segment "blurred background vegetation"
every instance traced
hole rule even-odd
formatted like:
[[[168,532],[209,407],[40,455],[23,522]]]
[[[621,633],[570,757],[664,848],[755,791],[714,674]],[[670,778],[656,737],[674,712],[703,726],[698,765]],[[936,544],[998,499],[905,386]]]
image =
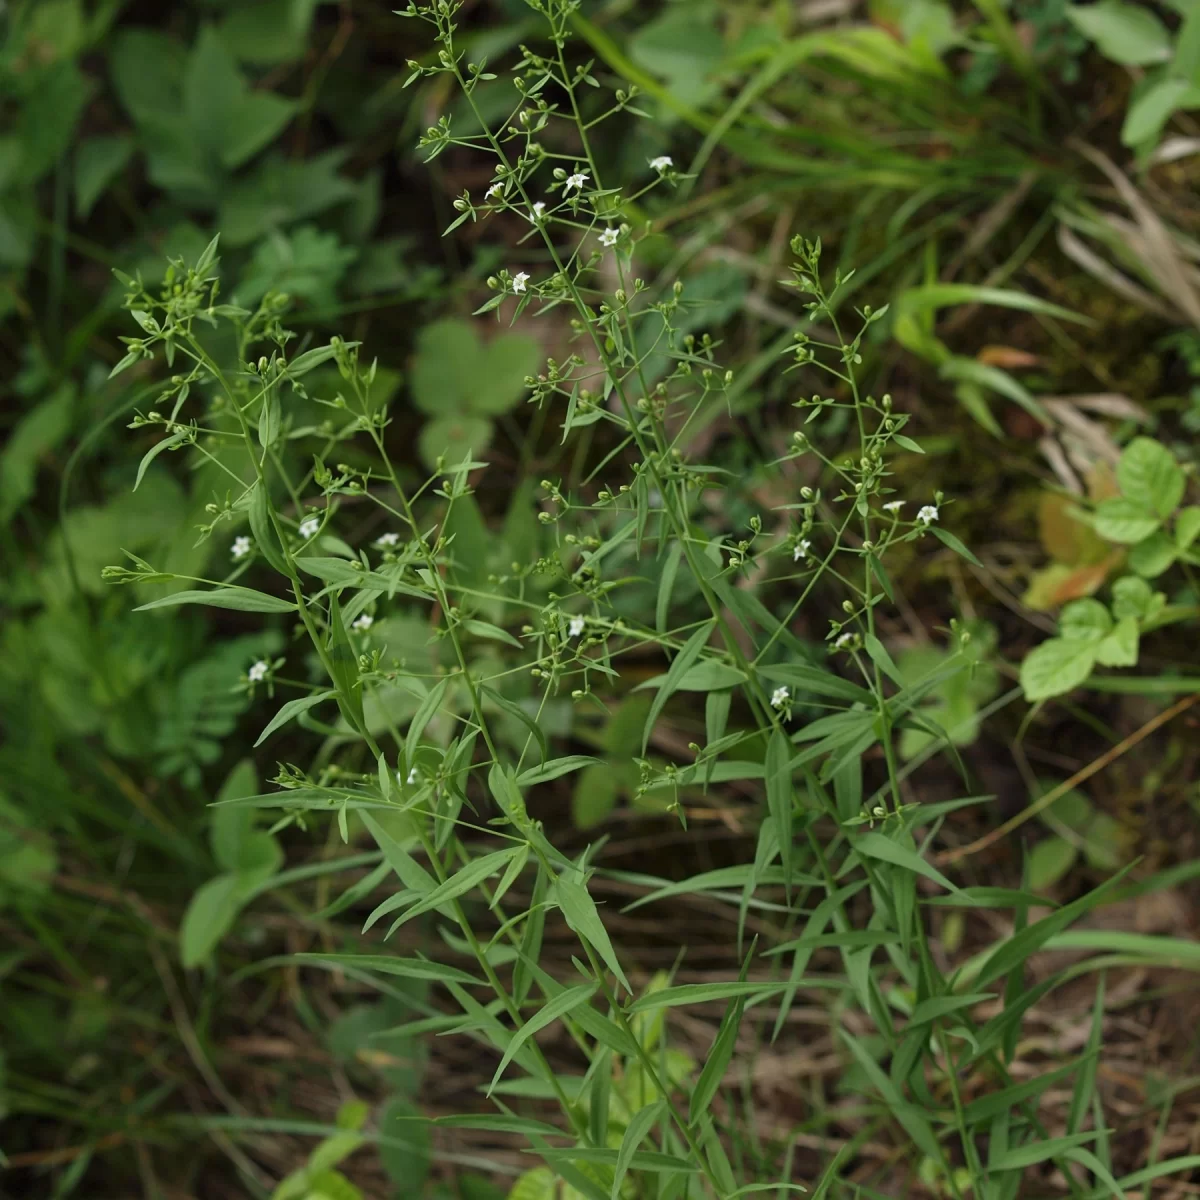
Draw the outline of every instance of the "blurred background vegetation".
[[[0,422],[0,607],[0,1107],[4,1197],[268,1195],[356,1095],[397,1113],[449,1111],[481,1082],[477,1063],[451,1043],[371,1039],[426,1003],[403,986],[379,1002],[346,978],[316,980],[289,968],[257,969],[274,954],[354,941],[359,921],[330,911],[324,835],[222,827],[205,808],[216,794],[250,794],[289,750],[250,744],[276,706],[246,683],[247,664],[283,649],[282,633],[250,633],[242,614],[180,608],[161,621],[131,615],[131,594],[105,589],[99,570],[129,550],[186,576],[226,570],[234,528],[198,542],[207,504],[224,491],[217,465],[188,469],[164,453],[130,486],[157,433],[125,428],[156,390],[135,368],[109,381],[126,329],[113,267],[160,279],[167,255],[197,256],[217,231],[232,298],[250,305],[272,290],[292,297],[291,326],[321,343],[333,331],[365,343],[403,409],[387,435],[416,478],[445,445],[490,446],[475,545],[487,559],[486,520],[506,518],[505,546],[522,545],[536,479],[578,475],[551,428],[521,405],[523,375],[569,344],[565,320],[527,321],[503,338],[471,315],[523,234],[512,217],[443,235],[455,195],[487,187],[487,169],[451,150],[427,165],[412,147],[447,109],[463,134],[471,124],[438,79],[405,89],[406,61],[429,55],[421,32],[377,0],[11,0],[0,8]],[[1064,600],[1093,593],[1120,562],[1063,498],[1103,495],[1122,440],[1149,431],[1194,468],[1200,419],[1200,137],[1197,39],[1180,36],[1182,4],[1068,6],[1063,0],[585,0],[570,52],[616,87],[638,86],[642,111],[607,124],[596,150],[613,177],[632,178],[663,153],[691,178],[645,200],[644,272],[688,280],[691,330],[719,336],[737,375],[730,402],[694,424],[692,446],[746,481],[734,527],[773,496],[763,469],[791,436],[794,381],[778,361],[803,313],[779,284],[792,234],[820,237],[859,301],[893,306],[865,349],[864,378],[912,413],[928,458],[900,465],[914,496],[933,478],[954,498],[953,526],[983,565],[933,551],[899,565],[903,618],[891,632],[902,672],[920,672],[938,651],[926,632],[956,613],[975,622],[990,668],[936,700],[977,777],[1006,817],[1136,731],[1153,712],[1154,678],[1200,670],[1194,623],[1144,646],[1141,694],[1100,694],[1050,707],[1029,723],[1011,702],[1016,666]],[[1065,897],[1138,855],[1169,882],[1110,916],[1122,929],[1196,935],[1197,736],[1186,715],[1050,811],[1034,833],[1038,890]],[[1199,1007],[1189,983],[1163,971],[1129,986],[1120,1134],[1130,1160],[1196,1148]],[[717,807],[686,840],[636,790],[627,765],[646,709],[636,695],[603,726],[563,711],[547,719],[621,769],[586,773],[545,818],[582,831],[608,823],[607,861],[633,871],[668,844],[697,871],[732,836]],[[493,1167],[521,1165],[511,1146],[432,1137],[416,1124],[411,1137],[356,1156],[346,1169],[364,1195],[491,1197]],[[760,1099],[820,1164],[854,1121],[827,1121],[844,1065],[810,1047],[754,1073]],[[541,27],[522,0],[479,0],[462,15],[473,56],[500,61]],[[974,863],[975,882],[1015,885],[1021,865],[1002,844]],[[651,967],[669,965],[662,936],[629,922],[627,951]],[[427,655],[425,629],[397,618],[390,640]],[[296,416],[298,456],[320,438],[322,412]],[[197,903],[225,906],[189,944],[185,914]],[[1072,311],[1074,321],[1011,300],[1012,290]],[[817,602],[796,633],[821,639],[826,615]],[[509,104],[498,82],[477,94],[489,116]],[[1077,1047],[1068,1010],[1044,1034]],[[704,943],[703,909],[680,909],[689,934]],[[863,1179],[887,1177],[867,1146]],[[1185,583],[1171,602],[1200,603]]]

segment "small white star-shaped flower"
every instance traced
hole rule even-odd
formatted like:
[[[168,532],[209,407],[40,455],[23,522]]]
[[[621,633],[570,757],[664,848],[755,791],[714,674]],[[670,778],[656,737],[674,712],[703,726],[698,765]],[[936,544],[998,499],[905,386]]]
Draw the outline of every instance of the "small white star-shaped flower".
[[[503,192],[503,184],[500,182],[496,182],[489,187],[485,193],[485,201],[490,199],[494,196]]]
[[[570,618],[568,625],[568,636],[571,638],[577,638],[581,636],[585,630],[586,624],[585,618],[581,616],[574,616]]]
[[[526,289],[526,285],[530,277],[528,273],[522,271],[513,276],[512,281],[512,289],[515,294],[525,293]]]
[[[361,632],[364,632],[370,629],[374,623],[374,619],[371,615],[363,613],[352,623],[351,628]]]
[[[415,766],[409,769],[406,781],[408,785],[412,785],[418,783],[418,774]]]
[[[249,537],[245,536],[239,536],[233,541],[231,549],[231,557],[236,561],[240,560],[248,556],[251,552],[251,541]]]
[[[808,557],[811,544],[809,540],[802,539],[796,543],[793,552],[793,561],[799,561]]]
[[[619,230],[615,228],[606,228],[599,236],[600,244],[605,247],[612,247],[617,243],[619,236]]]
[[[927,526],[939,519],[939,511],[937,506],[931,505],[925,505],[919,511],[917,515],[917,520]]]
[[[307,541],[316,535],[320,527],[320,518],[314,515],[305,518],[300,524],[298,529],[298,533],[301,538]]]
[[[777,709],[782,708],[787,702],[790,696],[789,689],[785,686],[780,686],[773,690],[770,701],[771,706]]]
[[[376,539],[375,546],[382,548],[393,548],[399,544],[400,539],[400,535],[392,530],[383,534]]]
[[[884,511],[894,514],[898,514],[905,502],[901,500],[895,500],[886,503],[882,506]]]
[[[532,221],[536,223],[543,220],[546,207],[545,202],[539,201],[532,204]]]
[[[249,681],[253,683],[261,682],[267,675],[269,668],[269,664],[264,660],[258,660],[250,666],[247,673]]]
[[[848,647],[853,641],[855,635],[851,632],[844,632],[835,640],[835,648],[840,650]]]
[[[581,192],[584,185],[590,178],[588,174],[580,172],[573,174],[566,179],[564,183],[564,193],[573,189]]]
[[[667,155],[661,155],[649,161],[649,166],[654,170],[661,174],[667,169],[673,167],[673,161],[671,157]]]

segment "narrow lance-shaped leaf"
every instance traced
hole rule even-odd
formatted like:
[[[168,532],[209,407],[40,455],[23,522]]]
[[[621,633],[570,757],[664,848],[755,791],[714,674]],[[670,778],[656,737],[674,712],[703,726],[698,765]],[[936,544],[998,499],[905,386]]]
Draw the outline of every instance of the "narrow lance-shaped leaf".
[[[593,983],[576,986],[547,1002],[541,1010],[518,1030],[504,1053],[488,1088],[489,1096],[505,1069],[527,1040],[540,1030],[547,1027],[579,1006],[588,1002],[599,986]]]
[[[711,634],[713,627],[712,622],[707,622],[695,631],[678,653],[656,695],[649,711],[643,731],[642,752],[645,753],[651,732],[666,703],[677,690],[684,676],[701,654]]]

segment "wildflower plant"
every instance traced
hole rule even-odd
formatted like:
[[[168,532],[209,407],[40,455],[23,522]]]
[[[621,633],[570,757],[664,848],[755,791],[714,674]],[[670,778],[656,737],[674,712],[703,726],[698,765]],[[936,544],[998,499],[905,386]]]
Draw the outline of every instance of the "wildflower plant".
[[[856,373],[863,339],[885,310],[842,311],[846,275],[824,272],[820,244],[796,236],[791,279],[806,313],[784,364],[799,384],[827,388],[796,401],[798,429],[774,470],[807,459],[821,482],[745,529],[715,528],[702,497],[724,484],[719,470],[688,457],[690,427],[733,382],[710,337],[677,334],[685,287],[637,275],[640,197],[685,178],[668,155],[654,158],[631,188],[609,179],[592,147],[598,122],[637,109],[632,88],[595,110],[593,65],[567,55],[574,3],[535,0],[548,28],[543,51],[523,47],[511,77],[515,105],[505,121],[489,126],[474,95],[495,74],[463,53],[454,0],[414,1],[403,14],[431,26],[438,53],[410,76],[449,75],[483,132],[460,136],[445,115],[420,140],[430,158],[452,147],[491,156],[495,171],[481,198],[459,197],[455,225],[509,212],[530,226],[481,308],[504,321],[564,308],[578,349],[527,379],[528,398],[589,461],[577,489],[548,478],[512,568],[481,567],[475,486],[488,464],[470,456],[415,482],[391,455],[388,405],[375,394],[376,366],[344,339],[302,349],[285,323],[286,297],[269,294],[252,310],[225,303],[215,240],[196,263],[172,262],[161,290],[124,276],[127,307],[140,327],[118,369],[159,357],[172,372],[150,417],[164,435],[145,457],[182,450],[217,463],[230,481],[200,533],[229,547],[221,578],[192,578],[141,608],[202,604],[254,613],[293,630],[297,641],[278,658],[249,665],[247,683],[292,693],[258,736],[260,744],[294,721],[325,733],[314,768],[281,765],[272,792],[223,798],[216,810],[279,810],[272,832],[331,819],[342,843],[373,842],[372,874],[345,892],[344,905],[391,888],[365,924],[391,924],[369,955],[321,951],[294,962],[436,982],[458,1012],[426,1017],[421,1028],[471,1037],[492,1055],[494,1118],[470,1115],[471,1127],[521,1135],[543,1163],[517,1182],[513,1195],[731,1198],[770,1186],[844,1195],[840,1161],[815,1178],[792,1179],[786,1154],[756,1167],[733,1153],[728,1082],[750,1037],[780,1038],[815,953],[841,965],[818,980],[866,1022],[841,1025],[840,1047],[873,1114],[869,1130],[893,1120],[916,1151],[921,1175],[948,1196],[1015,1197],[1026,1168],[1044,1162],[1110,1179],[1090,1045],[1077,1063],[1070,1130],[1049,1138],[1032,1089],[1011,1074],[1023,1013],[1067,975],[1022,988],[1023,962],[1106,894],[1112,883],[1045,918],[1027,921],[1028,894],[957,886],[925,856],[949,813],[980,798],[925,805],[906,801],[898,739],[908,730],[950,744],[922,702],[975,662],[959,625],[933,671],[906,682],[880,637],[880,616],[896,601],[886,562],[898,543],[931,543],[971,557],[944,524],[954,509],[943,495],[898,496],[889,465],[895,451],[920,452],[892,398],[865,394]],[[640,791],[666,791],[682,824],[688,796],[731,782],[760,794],[753,859],[700,877],[654,882],[639,906],[697,893],[731,906],[742,969],[736,978],[697,985],[639,977],[609,933],[597,846],[569,857],[533,812],[545,788],[596,764],[588,755],[555,753],[545,730],[552,710],[599,711],[621,694],[623,665],[651,650],[665,662],[639,735]],[[934,941],[941,912],[985,904],[1014,911],[1016,932],[956,969]],[[671,1010],[719,1004],[725,1011],[702,1064],[671,1046]],[[648,747],[665,720],[699,694],[704,703],[689,761],[655,762]],[[311,466],[293,467],[294,398],[312,398],[328,413]],[[411,611],[435,632],[428,662],[406,662],[391,643],[391,617]],[[390,952],[385,940],[420,919],[458,949],[405,957]],[[542,966],[545,930],[561,922],[575,935],[574,975],[564,980]],[[838,604],[819,652],[794,635],[796,617],[834,594]],[[113,583],[175,584],[178,577],[138,558],[105,573]],[[618,606],[622,588],[653,572],[657,591],[645,612]],[[833,409],[850,417],[851,447],[820,440]],[[307,392],[313,371],[332,363],[341,383],[336,394]],[[557,1106],[555,1124],[516,1112],[517,1095]],[[576,1068],[552,1064],[544,1033],[563,1035]],[[769,917],[770,944],[744,939],[749,912]],[[192,929],[192,946],[212,947],[211,931]],[[227,362],[211,346],[235,346]]]

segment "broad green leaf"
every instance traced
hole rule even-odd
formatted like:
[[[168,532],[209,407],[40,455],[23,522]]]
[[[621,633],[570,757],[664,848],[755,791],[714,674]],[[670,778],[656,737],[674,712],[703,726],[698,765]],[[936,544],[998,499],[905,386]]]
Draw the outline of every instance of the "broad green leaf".
[[[398,1095],[388,1100],[379,1116],[379,1131],[387,1136],[387,1140],[380,1139],[378,1146],[379,1160],[389,1178],[408,1196],[421,1196],[432,1162],[433,1154],[428,1123],[421,1119],[423,1115],[408,1098]]]
[[[1141,541],[1155,531],[1161,523],[1160,519],[1154,512],[1124,496],[1104,499],[1097,505],[1094,518],[1094,527],[1101,536],[1112,542],[1131,545]]]
[[[1051,836],[1037,843],[1029,854],[1028,861],[1028,886],[1035,891],[1041,891],[1050,887],[1067,873],[1077,858],[1077,848],[1065,839],[1057,836]]]
[[[1189,506],[1181,511],[1178,515],[1175,526],[1175,537],[1178,548],[1182,550],[1187,550],[1200,535],[1200,506]]]
[[[1140,576],[1146,579],[1156,578],[1172,566],[1179,556],[1178,547],[1163,529],[1159,529],[1132,547],[1128,556],[1129,567]]]
[[[1066,640],[1096,643],[1105,637],[1112,628],[1112,619],[1107,609],[1098,600],[1088,598],[1073,601],[1064,607],[1059,623],[1059,637]]]
[[[597,764],[588,767],[579,777],[572,795],[572,820],[577,829],[588,829],[602,822],[616,807],[619,793],[619,778],[611,767],[605,764]]]
[[[232,872],[219,875],[201,885],[193,895],[184,914],[180,930],[180,956],[184,968],[193,968],[207,960],[219,942],[233,925],[241,906],[241,895],[238,875]]]
[[[1030,652],[1021,665],[1020,681],[1027,700],[1036,701],[1067,693],[1086,681],[1095,664],[1095,645],[1082,641],[1068,641],[1061,638],[1051,638]]]
[[[1124,449],[1117,467],[1117,480],[1124,497],[1140,507],[1164,519],[1177,508],[1183,496],[1185,485],[1184,473],[1171,452],[1159,442],[1147,437],[1136,437]]]
[[[223,586],[204,590],[186,590],[162,597],[138,607],[133,611],[142,611],[191,604],[198,604],[241,611],[271,613],[293,612],[297,609],[295,603],[243,587]]]
[[[87,138],[79,143],[75,151],[73,181],[75,215],[82,220],[87,218],[96,202],[115,177],[124,169],[135,151],[134,138],[126,133]]]
[[[1136,94],[1127,111],[1121,134],[1121,142],[1128,147],[1138,147],[1156,140],[1164,125],[1173,112],[1196,94],[1196,89],[1189,81],[1160,74],[1147,82],[1145,87]]]
[[[1121,0],[1101,0],[1096,4],[1067,6],[1065,16],[1111,61],[1129,66],[1145,66],[1166,62],[1171,58],[1173,49],[1171,35],[1158,17],[1146,7]]]
[[[1135,617],[1127,616],[1118,621],[1111,631],[1096,647],[1096,662],[1100,665],[1112,667],[1131,667],[1137,665],[1139,640],[1138,624]]]

